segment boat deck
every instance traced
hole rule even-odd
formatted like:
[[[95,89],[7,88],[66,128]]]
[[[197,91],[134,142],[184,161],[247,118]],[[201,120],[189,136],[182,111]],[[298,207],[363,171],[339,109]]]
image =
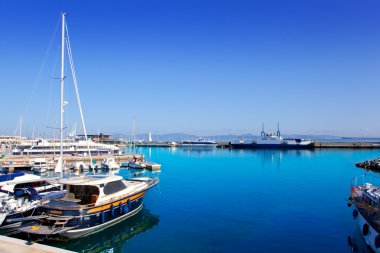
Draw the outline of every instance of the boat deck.
[[[18,231],[29,234],[36,235],[44,235],[42,236],[49,235],[58,235],[64,232],[74,229],[76,227],[56,227],[41,225],[34,225],[36,226],[31,226],[23,227],[19,228]]]

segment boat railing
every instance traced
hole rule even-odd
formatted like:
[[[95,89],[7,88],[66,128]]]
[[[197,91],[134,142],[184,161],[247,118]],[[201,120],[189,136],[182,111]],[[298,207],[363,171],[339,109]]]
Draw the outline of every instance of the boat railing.
[[[363,186],[363,187],[369,184],[374,185],[380,186],[380,177],[375,175],[365,175],[367,174],[359,176],[358,176],[352,179],[351,182],[351,188],[354,187],[359,187]]]

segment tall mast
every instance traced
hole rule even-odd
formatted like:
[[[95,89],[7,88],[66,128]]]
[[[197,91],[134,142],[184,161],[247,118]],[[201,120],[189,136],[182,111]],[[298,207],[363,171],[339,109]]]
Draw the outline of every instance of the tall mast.
[[[62,13],[62,28],[61,49],[61,68],[60,89],[60,138],[60,160],[58,160],[62,163],[60,164],[61,168],[61,172],[60,176],[62,180],[63,177],[63,127],[63,114],[64,110],[63,106],[64,102],[64,80],[65,76],[64,75],[64,58],[65,38],[65,13]]]
[[[135,145],[135,141],[136,135],[135,130],[136,132],[135,127],[135,115],[133,115],[133,119],[132,134],[132,146],[134,149]]]
[[[22,116],[21,114],[20,121],[20,129],[19,130],[20,138],[21,140],[22,132]]]

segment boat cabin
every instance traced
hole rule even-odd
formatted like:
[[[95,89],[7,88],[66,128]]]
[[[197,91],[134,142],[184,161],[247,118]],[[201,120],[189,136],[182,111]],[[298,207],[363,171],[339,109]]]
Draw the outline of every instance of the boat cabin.
[[[82,178],[78,179],[66,180],[64,183],[66,186],[67,191],[65,196],[60,200],[71,202],[75,202],[79,205],[94,205],[101,202],[108,200],[127,188],[126,184],[123,182],[123,178],[120,176],[113,176],[100,175],[96,176],[89,176]]]
[[[371,184],[367,183],[363,192],[363,201],[367,204],[375,208],[379,208],[380,190],[380,188],[372,186]]]

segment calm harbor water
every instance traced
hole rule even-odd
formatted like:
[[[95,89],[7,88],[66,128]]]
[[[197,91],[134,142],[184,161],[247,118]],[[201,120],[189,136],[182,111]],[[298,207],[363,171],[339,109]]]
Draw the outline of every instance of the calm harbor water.
[[[352,218],[352,209],[348,208],[347,201],[351,179],[366,172],[353,166],[357,162],[380,156],[380,150],[346,150],[342,149],[324,150],[283,151],[279,150],[251,150],[140,148],[136,151],[145,155],[147,159],[162,164],[162,171],[159,175],[161,181],[159,186],[148,193],[145,199],[145,209],[134,217],[99,233],[83,239],[64,243],[48,243],[52,245],[75,251],[88,252],[352,252],[347,242],[347,237],[351,235],[359,246],[359,252],[367,252],[358,233],[356,222]],[[125,175],[129,172],[125,170],[120,174]]]

